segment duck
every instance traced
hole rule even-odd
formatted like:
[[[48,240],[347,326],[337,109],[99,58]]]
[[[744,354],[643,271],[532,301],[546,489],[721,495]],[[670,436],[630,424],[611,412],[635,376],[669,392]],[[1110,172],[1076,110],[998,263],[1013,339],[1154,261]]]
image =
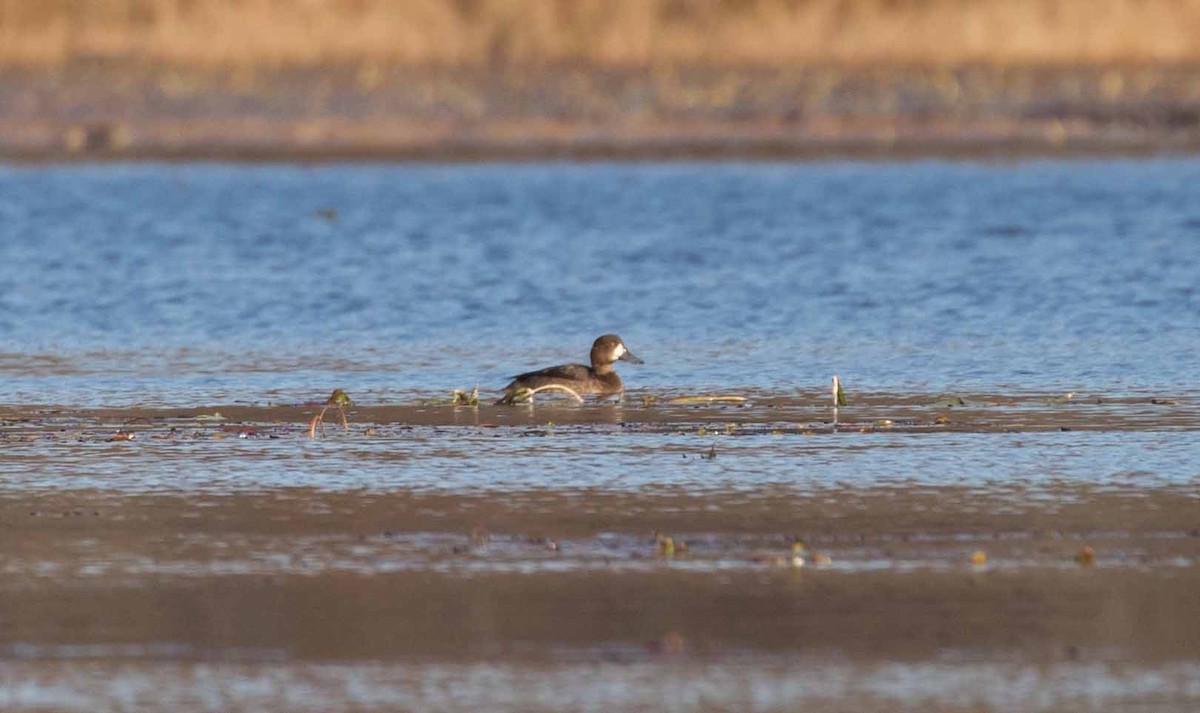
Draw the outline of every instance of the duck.
[[[643,360],[634,355],[617,334],[605,334],[595,339],[590,352],[590,366],[579,364],[569,364],[554,366],[517,375],[504,389],[504,395],[496,404],[512,404],[527,400],[541,390],[555,390],[568,392],[581,402],[582,395],[591,394],[602,396],[624,394],[624,383],[612,366],[618,361],[627,361],[634,364],[644,364]]]

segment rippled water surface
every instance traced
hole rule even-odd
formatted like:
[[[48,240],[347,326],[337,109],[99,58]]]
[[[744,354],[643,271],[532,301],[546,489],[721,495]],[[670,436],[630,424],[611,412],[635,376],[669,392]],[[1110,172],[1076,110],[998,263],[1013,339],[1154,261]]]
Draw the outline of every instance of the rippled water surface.
[[[355,166],[128,165],[0,167],[0,708],[6,710],[377,711],[1192,711],[1200,708],[1200,386],[1200,205],[1194,198],[1200,160],[1076,162]],[[623,401],[579,404],[552,398],[513,408],[490,403],[511,373],[585,357],[594,337],[618,331],[646,364],[618,366],[630,390]],[[346,428],[334,413],[310,436],[310,421],[335,386],[355,398]],[[828,386],[834,373],[848,386],[849,405],[833,410]],[[479,384],[481,406],[453,406],[446,397]]]
[[[477,384],[499,389],[506,375],[543,363],[582,359],[595,335],[615,330],[648,362],[626,373],[632,386],[788,388],[821,384],[834,372],[856,386],[880,389],[1189,389],[1200,348],[1197,287],[1200,205],[1193,198],[1200,162],[1176,161],[985,164],[755,164],[256,167],[197,165],[0,168],[0,366],[15,400],[82,405],[174,404],[300,398],[338,384],[362,398],[385,401]]]

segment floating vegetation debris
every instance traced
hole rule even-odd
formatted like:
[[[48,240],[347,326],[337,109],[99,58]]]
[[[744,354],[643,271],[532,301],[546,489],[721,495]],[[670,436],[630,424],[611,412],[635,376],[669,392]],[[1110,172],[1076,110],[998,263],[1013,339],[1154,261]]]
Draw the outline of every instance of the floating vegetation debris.
[[[959,396],[955,395],[951,395],[942,397],[935,401],[932,405],[941,408],[948,408],[961,407],[966,405],[965,400]]]
[[[333,390],[332,394],[326,401],[319,414],[311,420],[308,434],[310,438],[315,438],[318,426],[324,434],[323,420],[326,413],[330,408],[336,408],[340,415],[344,429],[349,431],[348,420],[346,410],[354,405],[345,390],[339,388]]]
[[[676,404],[701,404],[724,403],[736,403],[740,404],[748,401],[747,397],[735,395],[688,395],[670,398],[667,403]],[[643,403],[646,404],[645,397],[643,397]]]
[[[715,444],[710,446],[710,450],[705,454],[700,454],[702,459],[714,460],[717,456],[715,449]]]
[[[846,396],[839,378],[836,374],[832,378],[832,396],[834,409],[847,406],[847,401]]]
[[[219,433],[223,434],[236,436],[241,439],[245,439],[260,436],[259,431],[256,427],[250,426],[231,426],[222,426]]]
[[[523,403],[532,403],[534,395],[544,391],[565,392],[574,398],[577,403],[582,404],[584,400],[580,394],[571,388],[558,384],[549,384],[532,389],[528,388],[517,388],[505,394],[502,398],[497,401],[497,405],[513,405]]]
[[[551,552],[561,552],[561,544],[553,537],[539,536],[530,536],[526,538],[526,542],[531,545],[540,546]]]
[[[1069,392],[1056,397],[1052,397],[1045,400],[1045,403],[1052,405],[1059,405],[1073,402],[1075,396],[1075,392]]]
[[[687,551],[686,543],[681,541],[677,544],[673,537],[660,533],[655,533],[655,537],[656,547],[655,551],[657,556],[666,558],[670,558]]]
[[[660,640],[648,642],[646,647],[649,652],[667,656],[676,656],[681,655],[686,652],[686,642],[682,635],[675,631],[671,631]]]
[[[469,393],[459,390],[453,390],[451,398],[451,404],[455,406],[464,406],[477,407],[479,403],[478,393],[479,389],[477,384],[474,389]]]
[[[987,556],[985,552],[981,550],[976,550],[970,557],[971,564],[975,567],[984,567],[987,563]]]
[[[806,553],[807,547],[804,541],[799,538],[795,538],[790,547],[790,553],[786,556],[776,556],[770,557],[767,561],[769,565],[780,567],[791,567],[796,568],[803,567],[806,562],[803,555]]]
[[[1074,558],[1075,562],[1083,566],[1093,566],[1095,561],[1095,554],[1093,548],[1090,546],[1083,546]]]

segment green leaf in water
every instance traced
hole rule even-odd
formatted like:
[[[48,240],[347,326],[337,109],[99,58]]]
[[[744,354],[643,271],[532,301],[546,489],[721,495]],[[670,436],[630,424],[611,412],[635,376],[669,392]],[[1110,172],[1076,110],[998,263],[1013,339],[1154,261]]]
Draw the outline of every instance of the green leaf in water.
[[[832,381],[832,390],[834,405],[834,407],[845,407],[847,404],[846,396],[838,376],[834,374]]]

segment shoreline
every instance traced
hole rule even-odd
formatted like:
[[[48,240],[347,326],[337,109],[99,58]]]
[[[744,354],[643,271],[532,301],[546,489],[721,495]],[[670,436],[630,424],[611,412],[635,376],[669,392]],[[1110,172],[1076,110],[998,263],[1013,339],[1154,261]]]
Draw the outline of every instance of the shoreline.
[[[576,64],[497,68],[330,65],[326,66],[229,69],[115,62],[74,63],[61,68],[21,69],[0,66],[0,162],[29,163],[81,161],[396,162],[899,159],[926,158],[981,159],[1182,154],[1200,153],[1200,64],[1039,66],[961,66],[823,65],[762,68],[697,64],[666,68],[609,68]]]
[[[685,140],[662,142],[616,141],[608,142],[523,142],[519,145],[497,142],[446,142],[411,146],[363,145],[327,147],[198,145],[182,147],[142,147],[136,150],[81,153],[54,149],[13,150],[0,146],[0,164],[16,166],[108,164],[134,163],[333,164],[616,163],[662,162],[670,163],[874,161],[1001,161],[1193,157],[1200,154],[1200,138],[1129,140],[1094,137],[1064,143],[1008,138],[962,141],[953,139],[907,140],[884,142],[866,139],[823,141],[740,137],[703,142]]]

